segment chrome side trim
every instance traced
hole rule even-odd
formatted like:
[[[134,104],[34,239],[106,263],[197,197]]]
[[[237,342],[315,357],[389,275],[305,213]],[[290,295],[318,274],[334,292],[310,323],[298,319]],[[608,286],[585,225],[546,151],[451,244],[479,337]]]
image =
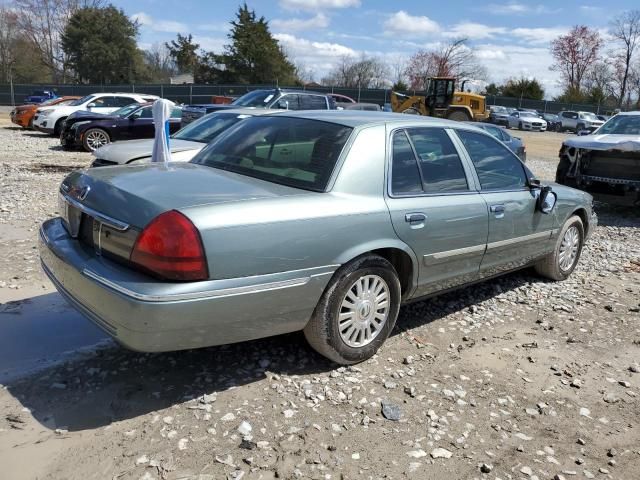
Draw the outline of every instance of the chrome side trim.
[[[434,265],[448,261],[454,257],[460,257],[454,260],[468,256],[472,256],[479,253],[484,253],[486,247],[485,243],[480,245],[466,247],[458,249],[434,253],[428,255],[424,255],[423,262],[425,266],[429,266]]]
[[[62,195],[67,202],[75,208],[103,223],[112,228],[121,231],[125,231],[129,229],[130,225],[103,214],[84,205],[71,197],[65,193],[62,193]]]
[[[245,286],[227,288],[223,289],[190,293],[161,295],[142,294],[131,290],[115,283],[101,276],[90,270],[85,268],[82,273],[89,278],[117,292],[140,301],[153,302],[158,302],[156,303],[203,299],[211,299],[238,295],[258,293],[280,289],[306,285],[313,277],[332,274],[333,272],[320,273],[288,280],[269,282],[260,284]]]
[[[547,239],[551,238],[552,230],[545,231],[528,235],[522,236],[500,241],[489,243],[487,246],[487,251],[490,250],[509,246],[539,239]]]

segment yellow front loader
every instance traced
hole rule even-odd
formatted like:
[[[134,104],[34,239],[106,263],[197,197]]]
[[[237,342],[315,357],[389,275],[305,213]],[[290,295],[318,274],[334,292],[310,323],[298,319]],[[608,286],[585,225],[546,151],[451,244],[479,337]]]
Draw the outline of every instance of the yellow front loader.
[[[455,92],[455,78],[434,77],[429,79],[426,96],[415,95],[411,96],[391,91],[391,104],[393,112],[437,117],[460,121],[483,121],[488,118],[485,97],[481,95],[465,92]]]

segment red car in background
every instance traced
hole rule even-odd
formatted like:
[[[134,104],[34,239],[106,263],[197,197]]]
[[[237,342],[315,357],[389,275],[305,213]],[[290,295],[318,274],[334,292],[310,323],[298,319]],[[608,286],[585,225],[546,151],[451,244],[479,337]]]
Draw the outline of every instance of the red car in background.
[[[16,124],[24,128],[32,128],[33,124],[33,120],[36,110],[44,106],[64,105],[70,103],[71,101],[81,98],[78,96],[63,96],[47,100],[40,104],[29,104],[17,106],[11,111],[10,116],[12,123]]]

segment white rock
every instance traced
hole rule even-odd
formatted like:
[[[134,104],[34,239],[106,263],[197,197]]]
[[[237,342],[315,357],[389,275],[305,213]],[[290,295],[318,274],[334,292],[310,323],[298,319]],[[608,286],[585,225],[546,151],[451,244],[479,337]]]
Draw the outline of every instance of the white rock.
[[[236,416],[232,413],[228,413],[221,417],[221,421],[225,422],[229,422],[235,420]]]
[[[442,448],[436,448],[430,454],[432,458],[444,458],[448,459],[452,456],[452,452],[446,449]]]
[[[178,441],[178,449],[181,450],[185,450],[187,449],[187,445],[189,441],[188,439],[184,438],[183,438]]]
[[[416,450],[415,450],[407,452],[406,453],[409,457],[416,458],[421,458],[427,456],[427,454],[424,450],[420,449]]]
[[[252,428],[251,424],[246,421],[243,421],[238,427],[237,429],[240,434],[244,436],[248,435],[252,432]]]
[[[149,460],[148,456],[144,455],[142,456],[137,458],[135,462],[136,465],[141,465],[145,464],[149,462]]]

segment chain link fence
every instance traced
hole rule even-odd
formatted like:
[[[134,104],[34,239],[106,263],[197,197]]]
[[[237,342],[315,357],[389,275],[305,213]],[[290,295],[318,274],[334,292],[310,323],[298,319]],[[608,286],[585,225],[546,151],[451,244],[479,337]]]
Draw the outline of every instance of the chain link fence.
[[[214,96],[239,96],[256,89],[275,88],[275,85],[182,85],[160,84],[91,85],[73,84],[65,85],[11,84],[0,84],[0,105],[19,105],[35,90],[53,90],[60,96],[68,95],[83,96],[100,92],[131,92],[157,95],[181,104],[211,103]],[[565,110],[591,111],[597,114],[604,113],[607,109],[599,105],[575,104],[550,101],[542,101],[519,98],[492,96],[487,96],[487,106],[498,105],[507,107],[533,109],[548,113],[555,113]],[[315,86],[307,89],[322,93],[334,93],[348,96],[359,102],[372,103],[383,105],[390,102],[390,89],[368,89]],[[424,94],[424,92],[411,91],[403,93],[412,94]],[[305,90],[305,87],[281,87]]]

